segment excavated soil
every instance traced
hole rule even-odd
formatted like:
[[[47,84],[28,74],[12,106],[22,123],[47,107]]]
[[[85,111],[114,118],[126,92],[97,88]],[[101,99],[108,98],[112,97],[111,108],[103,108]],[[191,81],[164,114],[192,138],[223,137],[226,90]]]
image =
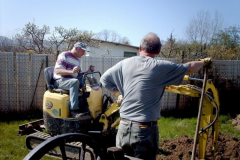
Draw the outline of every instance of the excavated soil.
[[[186,136],[181,136],[183,137],[178,137],[177,139],[165,140],[164,142],[160,142],[159,145],[160,151],[159,149],[159,154],[160,156],[156,159],[159,160],[176,160],[180,159],[183,160],[187,160],[191,159],[192,152],[194,140],[193,139]],[[240,140],[231,137],[227,137],[219,133],[217,150],[215,153],[215,160],[240,160]],[[213,160],[213,157],[211,151],[212,137],[208,135],[208,139],[206,153],[206,160]],[[196,151],[196,158],[198,157],[197,152],[198,154],[198,148]]]
[[[158,160],[187,160],[191,159],[192,152],[194,140],[193,139],[186,136],[181,136],[183,137],[178,137],[177,139],[163,140],[165,141],[159,143],[159,155],[157,159]],[[215,160],[240,160],[240,140],[236,138],[225,135],[221,133],[219,133],[218,140],[218,145],[217,150],[215,153]],[[211,151],[212,141],[212,137],[210,132],[209,134],[207,143],[206,154],[206,160],[212,160],[214,159]],[[234,125],[235,123],[235,128],[239,130],[240,132],[240,115],[238,115],[235,119],[231,120]],[[198,148],[197,146],[196,154],[196,158],[198,157],[197,152],[198,154]]]
[[[234,124],[236,129],[240,131],[240,113],[236,118],[231,120],[232,122],[232,124]]]

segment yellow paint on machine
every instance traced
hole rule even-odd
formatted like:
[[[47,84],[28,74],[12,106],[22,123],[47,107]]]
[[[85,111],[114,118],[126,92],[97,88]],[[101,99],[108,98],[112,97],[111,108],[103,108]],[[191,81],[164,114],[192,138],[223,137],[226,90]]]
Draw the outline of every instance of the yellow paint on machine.
[[[48,113],[53,117],[55,117],[68,118],[70,114],[67,103],[67,100],[68,102],[70,98],[69,95],[66,94],[52,93],[48,91],[46,91],[44,95],[43,104],[43,110],[44,110]]]
[[[88,85],[86,88],[89,93],[90,91],[90,95],[87,99],[88,105],[89,105],[89,109],[91,117],[93,117],[95,120],[102,112],[102,88],[98,87],[100,88],[96,91],[90,87]]]

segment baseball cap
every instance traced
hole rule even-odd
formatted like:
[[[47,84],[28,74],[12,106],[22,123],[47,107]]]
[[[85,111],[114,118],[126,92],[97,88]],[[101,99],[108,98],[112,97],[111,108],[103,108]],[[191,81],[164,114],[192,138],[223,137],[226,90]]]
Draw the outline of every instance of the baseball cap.
[[[84,50],[86,50],[86,44],[85,44],[81,42],[78,42],[74,44],[74,47],[79,47],[83,49]]]

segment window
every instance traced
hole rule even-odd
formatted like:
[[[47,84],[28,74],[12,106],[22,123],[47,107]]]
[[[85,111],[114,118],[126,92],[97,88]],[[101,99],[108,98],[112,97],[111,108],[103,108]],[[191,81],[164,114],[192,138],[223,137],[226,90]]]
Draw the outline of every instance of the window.
[[[124,57],[129,57],[136,56],[138,54],[135,52],[124,52]]]

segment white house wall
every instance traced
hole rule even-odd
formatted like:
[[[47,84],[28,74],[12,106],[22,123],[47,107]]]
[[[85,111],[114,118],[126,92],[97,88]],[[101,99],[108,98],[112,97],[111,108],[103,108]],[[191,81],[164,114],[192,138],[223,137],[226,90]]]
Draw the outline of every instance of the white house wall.
[[[138,56],[139,54],[139,49],[137,47],[131,46],[117,45],[119,44],[109,43],[103,42],[102,44],[101,42],[100,48],[91,48],[87,49],[91,52],[89,52],[89,55],[94,56],[107,56],[120,57],[124,57],[124,52],[133,52],[137,53]]]

